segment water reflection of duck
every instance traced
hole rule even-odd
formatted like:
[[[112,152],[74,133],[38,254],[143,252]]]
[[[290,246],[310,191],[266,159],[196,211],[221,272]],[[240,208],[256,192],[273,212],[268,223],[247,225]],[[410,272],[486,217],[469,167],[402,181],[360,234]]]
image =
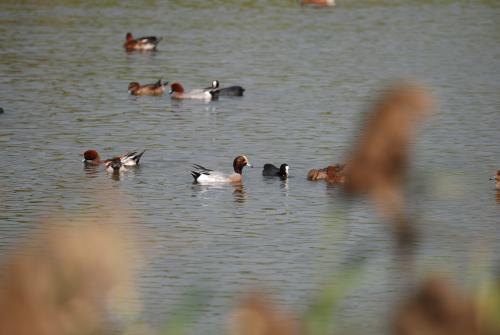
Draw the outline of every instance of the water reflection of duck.
[[[242,183],[235,183],[237,184],[233,184],[234,188],[233,194],[235,202],[242,203],[246,201],[247,196]]]

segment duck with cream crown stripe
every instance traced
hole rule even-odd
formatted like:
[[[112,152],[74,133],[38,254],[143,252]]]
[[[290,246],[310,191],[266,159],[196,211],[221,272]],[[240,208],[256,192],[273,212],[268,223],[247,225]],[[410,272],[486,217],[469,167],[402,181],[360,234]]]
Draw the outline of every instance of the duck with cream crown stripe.
[[[193,177],[195,183],[204,184],[231,183],[237,183],[241,182],[242,178],[242,171],[245,166],[252,167],[248,160],[246,156],[240,155],[235,158],[233,162],[233,167],[234,173],[230,174],[225,174],[225,173],[208,169],[200,165],[196,164],[193,165],[193,170],[191,170],[191,174]]]
[[[156,50],[156,48],[161,39],[154,36],[141,37],[136,39],[134,39],[132,34],[129,31],[126,35],[126,39],[123,46],[126,51],[149,51]]]
[[[179,83],[173,83],[171,86],[170,95],[172,99],[192,99],[209,100],[213,100],[218,98],[218,91],[211,89],[205,90],[207,89],[196,89],[186,92],[184,90],[183,86]]]
[[[168,83],[161,80],[156,81],[158,82],[142,85],[141,85],[137,82],[133,82],[129,83],[128,88],[128,93],[132,95],[138,96],[147,95],[162,95],[164,92]]]

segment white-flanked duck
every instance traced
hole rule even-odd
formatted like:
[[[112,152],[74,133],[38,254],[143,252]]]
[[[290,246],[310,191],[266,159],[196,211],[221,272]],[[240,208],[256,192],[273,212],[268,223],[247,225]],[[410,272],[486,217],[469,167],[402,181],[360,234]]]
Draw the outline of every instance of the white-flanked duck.
[[[228,183],[237,183],[241,182],[242,178],[242,172],[244,167],[247,166],[252,167],[248,160],[246,156],[241,155],[234,158],[233,165],[234,173],[228,175],[222,172],[216,171],[209,169],[197,164],[194,164],[191,173],[196,183],[205,184]]]
[[[210,89],[196,89],[186,92],[184,90],[183,86],[179,83],[173,83],[171,86],[170,95],[172,99],[193,99],[210,100],[217,99],[219,94],[216,90]]]
[[[118,166],[116,160],[120,160],[120,165],[118,169],[122,166],[125,167],[130,167],[139,165],[140,160],[145,151],[140,152],[132,152],[119,156],[114,157],[110,159],[101,160],[99,155],[96,150],[88,150],[83,153],[84,158],[83,161],[84,165],[89,166],[95,166],[99,165],[104,164],[106,169],[108,168],[108,164],[111,168],[111,162],[115,160],[113,166]]]
[[[212,83],[212,86],[205,88],[205,90],[212,90],[217,91],[219,96],[243,96],[243,92],[246,90],[243,87],[239,86],[232,86],[223,88],[219,88],[220,84],[218,80],[214,80]]]
[[[156,50],[157,45],[162,39],[155,36],[139,37],[141,38],[134,39],[133,35],[129,31],[126,35],[126,39],[123,45],[126,51],[147,51]]]
[[[285,164],[281,164],[280,168],[278,168],[272,164],[268,163],[264,165],[262,175],[272,177],[277,176],[281,178],[282,179],[287,179],[289,174],[289,168],[288,164],[284,163]]]
[[[133,82],[129,83],[128,88],[128,93],[132,95],[138,96],[147,95],[162,95],[164,92],[168,83],[161,80],[156,81],[158,82],[142,85],[141,85],[137,82]]]

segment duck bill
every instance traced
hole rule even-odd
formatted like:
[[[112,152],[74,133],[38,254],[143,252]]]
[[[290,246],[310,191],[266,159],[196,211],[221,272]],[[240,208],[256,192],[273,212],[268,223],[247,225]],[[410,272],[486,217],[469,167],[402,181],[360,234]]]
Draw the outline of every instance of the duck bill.
[[[254,167],[252,164],[248,163],[247,162],[246,166],[252,168]]]

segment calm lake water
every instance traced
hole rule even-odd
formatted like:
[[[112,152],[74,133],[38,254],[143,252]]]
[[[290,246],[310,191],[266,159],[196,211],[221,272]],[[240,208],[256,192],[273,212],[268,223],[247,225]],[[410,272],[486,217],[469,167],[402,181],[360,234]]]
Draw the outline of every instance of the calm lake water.
[[[63,213],[69,224],[84,216],[102,215],[103,193],[107,201],[129,207],[134,215],[131,230],[144,245],[146,257],[137,282],[142,299],[127,302],[133,320],[159,327],[188,291],[197,286],[212,291],[212,298],[201,306],[193,334],[218,334],[238,294],[255,286],[270,290],[278,305],[300,314],[319,290],[319,284],[338,275],[354,260],[363,259],[360,279],[347,294],[335,315],[337,329],[361,333],[368,328],[385,334],[387,314],[409,281],[400,270],[391,232],[366,201],[347,203],[336,188],[305,180],[308,169],[342,161],[348,151],[362,111],[373,96],[391,78],[413,76],[432,88],[438,100],[438,113],[420,129],[408,182],[410,211],[415,215],[422,236],[415,249],[418,275],[434,270],[449,272],[465,283],[472,281],[478,262],[483,272],[500,271],[500,206],[494,186],[488,179],[500,166],[500,7],[497,1],[340,1],[334,9],[301,8],[295,1],[198,1],[132,2],[105,1],[93,6],[75,1],[3,1],[0,5],[0,106],[6,111],[0,115],[0,255],[11,255],[17,242],[27,236],[47,233],[42,219]],[[150,82],[160,79],[181,82],[187,88],[202,88],[218,78],[222,85],[241,85],[247,89],[243,98],[228,98],[213,102],[171,101],[169,97],[131,97],[126,93],[129,81]],[[80,153],[94,147],[105,157],[146,148],[141,167],[115,180],[103,171],[84,171]],[[229,171],[237,154],[245,154],[257,168],[244,170],[244,185],[211,187],[193,185],[189,170],[192,163]],[[126,54],[121,47],[127,30],[139,36],[154,35],[163,37],[157,52]],[[291,176],[288,181],[266,180],[261,175],[262,165],[289,163]]]

